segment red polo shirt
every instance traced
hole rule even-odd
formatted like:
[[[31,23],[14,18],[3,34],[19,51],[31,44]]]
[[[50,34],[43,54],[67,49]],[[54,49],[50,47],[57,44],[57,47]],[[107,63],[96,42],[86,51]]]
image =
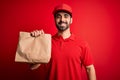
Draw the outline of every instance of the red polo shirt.
[[[87,66],[93,64],[93,63],[89,49],[87,44],[79,38],[72,34],[71,35],[69,38],[65,39],[61,38],[63,37],[61,36],[56,35],[52,37],[52,50],[51,59],[48,65],[47,64],[48,70],[49,70],[47,74],[49,75],[45,77],[49,78],[46,80],[82,80],[81,77],[81,71],[82,65]]]

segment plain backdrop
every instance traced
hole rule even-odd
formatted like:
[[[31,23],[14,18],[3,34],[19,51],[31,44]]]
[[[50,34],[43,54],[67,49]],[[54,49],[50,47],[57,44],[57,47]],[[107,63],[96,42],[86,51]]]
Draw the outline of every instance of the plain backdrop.
[[[53,35],[57,32],[55,25],[54,20],[52,13],[53,10],[56,5],[61,3],[65,3],[71,6],[73,10],[73,23],[71,26],[71,31],[75,34],[81,37],[88,42],[89,45],[91,49],[94,61],[95,68],[96,70],[97,80],[120,80],[120,50],[120,1],[118,0],[0,0],[0,80],[42,80],[42,78],[44,70],[40,68],[34,71],[29,70],[29,65],[25,63],[15,63],[14,61],[18,40],[19,32],[22,31],[30,32],[37,29],[42,29],[46,32],[44,33],[49,33]],[[83,73],[83,80],[86,80],[86,76],[84,70]]]

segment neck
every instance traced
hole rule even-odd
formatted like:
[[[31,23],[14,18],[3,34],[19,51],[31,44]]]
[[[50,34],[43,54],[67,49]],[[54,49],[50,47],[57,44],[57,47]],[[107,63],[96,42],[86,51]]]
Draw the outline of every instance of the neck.
[[[70,31],[69,27],[67,30],[63,31],[58,31],[58,35],[60,35],[64,38],[63,39],[69,38],[71,34]]]

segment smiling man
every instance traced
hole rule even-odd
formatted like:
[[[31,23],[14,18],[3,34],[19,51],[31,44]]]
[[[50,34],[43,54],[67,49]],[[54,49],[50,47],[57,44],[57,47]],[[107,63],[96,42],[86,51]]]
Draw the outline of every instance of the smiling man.
[[[96,80],[95,70],[94,67],[92,58],[90,52],[89,48],[86,42],[82,41],[79,37],[74,35],[70,30],[70,26],[72,23],[72,11],[71,7],[65,4],[61,4],[61,5],[56,6],[53,11],[54,18],[56,26],[56,27],[58,31],[52,38],[52,46],[51,59],[49,63],[47,65],[46,63],[47,69],[45,70],[49,70],[47,72],[46,79],[44,80],[83,80],[81,75],[82,71],[82,66],[84,66],[86,70],[88,77],[89,80]],[[41,30],[37,30],[32,32],[31,33],[33,37],[34,37],[38,36],[43,33],[45,33]],[[39,67],[40,65],[40,64],[34,64],[31,68],[31,69],[35,69]],[[46,64],[42,64],[41,65],[45,65]]]

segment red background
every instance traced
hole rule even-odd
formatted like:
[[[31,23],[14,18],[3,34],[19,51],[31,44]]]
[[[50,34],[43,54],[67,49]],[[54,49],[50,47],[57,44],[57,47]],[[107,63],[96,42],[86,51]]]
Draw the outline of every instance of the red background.
[[[34,1],[28,0],[0,0],[0,38],[0,80],[10,80],[8,79],[15,80],[41,80],[41,75],[42,69],[38,69],[34,71],[30,70],[28,65],[23,63],[15,63],[14,61],[18,38],[19,31],[27,31],[29,32],[38,29],[42,29],[47,33],[55,34],[56,30],[52,13],[54,6],[60,3],[66,3],[70,5],[73,9],[73,24],[71,25],[71,29],[75,34],[80,36],[88,42],[91,48],[92,53],[96,70],[97,78],[97,80],[120,80],[120,64],[119,60],[120,52],[120,1],[118,0],[85,0],[58,0],[36,0],[38,1],[32,0]]]

